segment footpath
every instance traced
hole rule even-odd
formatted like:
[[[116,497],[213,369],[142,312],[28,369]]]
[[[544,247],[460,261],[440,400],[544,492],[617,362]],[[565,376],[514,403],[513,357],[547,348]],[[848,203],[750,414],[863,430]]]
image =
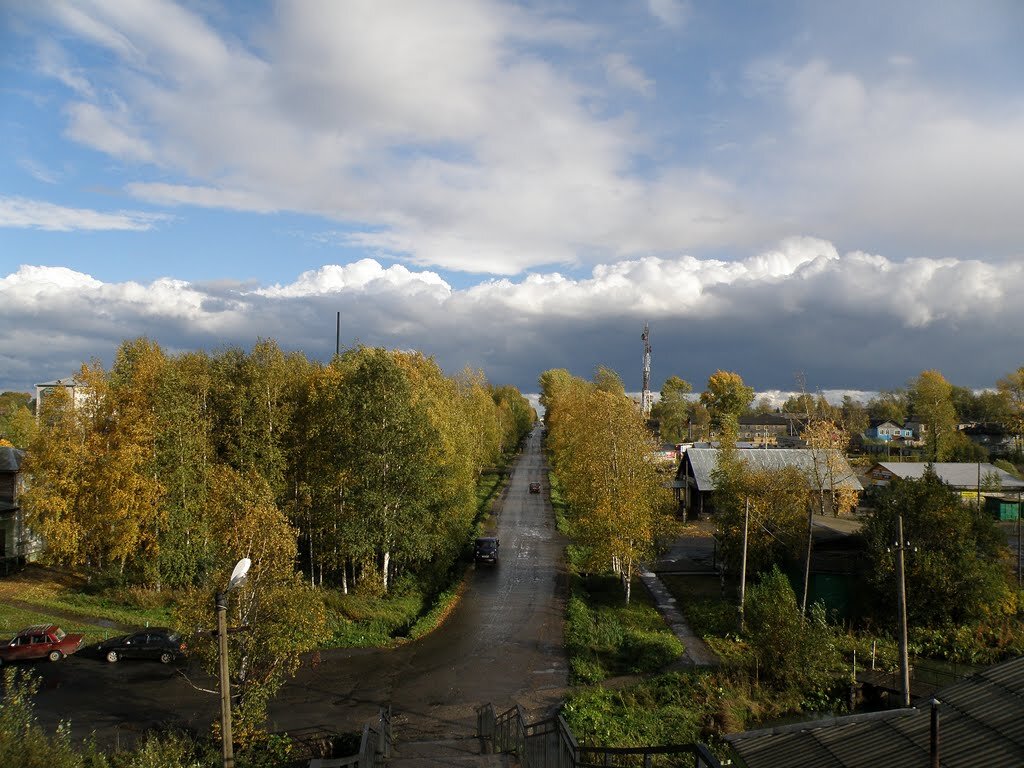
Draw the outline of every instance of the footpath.
[[[676,599],[672,596],[656,573],[649,571],[639,573],[641,579],[654,599],[656,606],[670,628],[682,643],[684,647],[683,662],[685,666],[700,667],[718,666],[719,662],[717,655],[709,648],[705,642],[692,631],[678,607]]]
[[[687,536],[680,537],[649,571],[641,572],[640,576],[667,624],[682,643],[685,649],[681,663],[688,667],[705,667],[716,666],[720,663],[717,656],[702,639],[693,632],[682,613],[677,600],[669,591],[659,576],[658,572],[699,576],[716,576],[714,545],[709,528]]]

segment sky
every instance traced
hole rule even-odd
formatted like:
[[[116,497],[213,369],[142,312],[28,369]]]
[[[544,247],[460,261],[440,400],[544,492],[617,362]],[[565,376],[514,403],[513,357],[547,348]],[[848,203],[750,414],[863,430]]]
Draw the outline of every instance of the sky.
[[[588,378],[599,364],[619,371],[629,391],[640,389],[643,323],[651,325],[653,389],[674,374],[701,387],[715,369],[734,370],[758,390],[793,390],[798,372],[810,391],[898,388],[925,369],[938,369],[954,384],[981,389],[1024,364],[1024,6],[1015,0],[823,3],[812,0],[701,2],[682,0],[349,0],[273,3],[206,0],[0,0],[0,390],[30,391],[35,383],[68,376],[93,358],[109,365],[120,341],[146,335],[170,353],[252,346],[261,337],[323,361],[335,351],[336,313],[341,312],[341,342],[422,350],[451,374],[471,365],[493,381],[535,393],[539,372],[558,367]]]

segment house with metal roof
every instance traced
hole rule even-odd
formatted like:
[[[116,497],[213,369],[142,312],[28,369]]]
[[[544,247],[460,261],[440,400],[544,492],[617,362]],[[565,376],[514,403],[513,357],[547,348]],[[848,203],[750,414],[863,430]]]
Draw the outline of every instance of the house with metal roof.
[[[750,467],[760,470],[771,470],[794,466],[798,468],[806,475],[814,490],[829,490],[843,488],[859,491],[863,489],[852,468],[840,451],[803,448],[796,449],[738,448],[737,453],[740,459]],[[717,462],[719,448],[693,448],[686,449],[681,459],[676,475],[674,486],[683,516],[713,511],[713,494],[716,486],[713,475]]]
[[[724,737],[736,755],[736,764],[748,768],[788,768],[792,766],[814,766],[818,768],[876,768],[880,766],[942,766],[946,768],[974,768],[978,766],[1024,766],[1024,661],[1023,657],[991,667],[937,691],[933,705],[861,714],[737,733]]]
[[[1024,482],[990,463],[964,462],[876,462],[866,474],[872,485],[883,486],[895,479],[921,479],[929,465],[943,482],[957,489],[972,491],[981,487],[982,491],[995,488],[1004,491],[1016,492],[1024,489]]]

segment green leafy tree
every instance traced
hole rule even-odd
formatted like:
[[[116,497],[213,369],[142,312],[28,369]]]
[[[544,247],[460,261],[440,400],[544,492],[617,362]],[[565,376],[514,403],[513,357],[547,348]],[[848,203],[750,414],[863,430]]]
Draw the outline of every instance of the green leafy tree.
[[[909,411],[909,399],[905,390],[897,389],[893,390],[883,390],[870,400],[867,406],[869,418],[878,421],[888,421],[900,425],[906,422]]]
[[[362,526],[361,536],[379,559],[380,584],[386,592],[393,570],[392,557],[419,558],[426,550],[425,524],[429,501],[434,491],[435,472],[423,458],[423,452],[436,443],[438,434],[431,424],[423,402],[414,402],[412,388],[404,370],[392,354],[382,349],[361,348],[346,355],[343,361],[350,366],[341,402],[346,433],[342,443],[344,474],[349,480],[345,498]]]
[[[746,632],[761,680],[777,689],[799,690],[805,697],[811,692],[827,696],[843,666],[843,660],[833,633],[826,620],[824,611],[820,604],[813,607],[806,619],[797,605],[795,594],[786,576],[774,566],[749,592],[746,610]]]
[[[243,557],[251,558],[252,565],[245,583],[229,595],[228,625],[247,627],[245,632],[231,633],[229,654],[236,739],[243,744],[262,735],[265,724],[267,704],[286,679],[298,670],[301,654],[316,647],[326,636],[326,616],[321,597],[305,584],[294,568],[297,551],[296,534],[275,504],[271,490],[263,476],[252,471],[241,473],[222,464],[211,471],[207,512],[216,546],[214,574],[208,584],[185,593],[175,612],[174,624],[184,630],[195,632],[192,650],[212,673],[216,669],[217,653],[216,640],[206,630],[214,623],[214,593],[226,587],[233,565]]]
[[[657,535],[668,525],[667,512],[670,500],[649,457],[655,445],[635,404],[622,393],[611,392],[580,380],[561,386],[554,402],[559,416],[551,430],[548,441],[557,473],[570,507],[575,541],[583,547],[590,568],[610,570],[621,577],[629,602],[632,578],[640,564],[650,558]]]
[[[154,397],[156,424],[155,465],[164,490],[162,499],[163,519],[158,535],[159,552],[157,563],[160,581],[176,588],[190,586],[206,580],[213,565],[214,544],[205,511],[209,472],[213,461],[212,425],[208,406],[212,387],[209,360],[203,353],[189,353],[168,361],[157,382]]]
[[[29,672],[13,667],[3,669],[3,696],[0,700],[0,760],[5,765],[26,768],[84,768],[84,761],[71,742],[69,727],[63,722],[52,736],[36,721],[33,700],[41,681]]]
[[[562,401],[567,389],[577,385],[580,380],[572,376],[567,369],[550,369],[541,373],[539,377],[539,384],[540,392],[539,401],[544,410],[544,421],[550,430],[558,420],[558,404]]]
[[[37,428],[35,417],[31,409],[32,398],[28,393],[8,392],[0,393],[0,440],[5,440],[11,445],[21,448],[25,448],[31,443]]]
[[[1004,399],[1005,405],[1005,414],[1002,419],[1006,428],[1015,438],[1018,452],[1024,449],[1024,365],[997,381],[997,390]]]
[[[810,577],[810,567],[813,543],[813,513],[815,506],[823,517],[828,511],[837,516],[850,512],[856,504],[858,496],[855,490],[846,487],[853,478],[844,454],[849,442],[849,435],[839,423],[823,418],[810,420],[801,435],[812,458],[808,479],[815,502],[809,505],[801,612],[806,614]]]
[[[691,404],[687,395],[692,392],[692,385],[680,377],[672,375],[666,380],[661,388],[659,401],[652,407],[652,418],[659,422],[661,438],[666,441],[674,443],[682,442],[688,438]]]
[[[78,404],[61,388],[44,399],[43,427],[32,444],[25,467],[34,480],[22,498],[29,525],[45,539],[49,556],[57,562],[73,565],[87,565],[99,570],[115,567],[119,573],[137,572],[148,578],[154,575],[146,568],[156,560],[162,511],[160,503],[163,490],[154,466],[156,427],[152,399],[153,384],[165,361],[157,345],[142,339],[121,345],[110,377],[98,364],[83,367],[75,379],[78,390],[87,394]]]
[[[840,409],[841,413],[840,417],[842,425],[846,432],[852,436],[863,434],[868,428],[870,423],[868,412],[861,402],[855,400],[849,395],[844,395]]]
[[[864,535],[867,543],[868,579],[875,592],[880,616],[888,618],[895,603],[895,556],[893,548],[897,535],[897,517],[903,514],[905,538],[914,549],[906,556],[907,619],[917,626],[938,626],[948,623],[964,623],[991,612],[998,612],[1008,601],[1009,593],[1001,560],[1005,553],[1005,542],[994,521],[974,504],[964,502],[957,491],[944,483],[929,468],[921,479],[896,480],[880,490],[876,498],[874,511],[865,524]]]
[[[911,408],[917,421],[925,426],[926,456],[933,461],[945,461],[949,458],[954,437],[957,431],[957,420],[952,398],[952,387],[939,371],[929,370],[921,373],[912,383],[910,390]]]
[[[536,420],[536,413],[527,399],[514,386],[504,386],[493,389],[492,396],[497,410],[499,422],[502,429],[502,441],[501,448],[503,452],[515,448],[531,431]]]
[[[346,458],[345,446],[349,433],[346,396],[346,362],[336,357],[329,365],[312,369],[307,383],[305,395],[298,399],[292,425],[293,436],[290,440],[288,493],[283,507],[292,523],[300,532],[303,554],[312,584],[321,584],[334,579],[347,594],[350,584],[350,571],[355,578],[355,563],[373,556],[373,549],[365,538],[357,512],[349,497],[352,478]]]
[[[620,376],[617,372],[605,366],[601,365],[596,368],[592,384],[600,391],[616,395],[625,395],[625,390],[624,385]]]
[[[718,370],[709,377],[705,390],[700,396],[700,402],[709,410],[712,429],[721,429],[728,422],[736,422],[754,398],[754,389],[744,384],[740,375],[733,372]]]
[[[714,503],[724,561],[731,571],[739,572],[742,557],[745,517],[749,514],[747,529],[747,552],[748,570],[758,572],[799,553],[807,516],[810,488],[807,477],[796,467],[768,470],[748,465],[742,453],[735,446],[735,428],[728,424],[723,434],[712,477],[715,484]]]

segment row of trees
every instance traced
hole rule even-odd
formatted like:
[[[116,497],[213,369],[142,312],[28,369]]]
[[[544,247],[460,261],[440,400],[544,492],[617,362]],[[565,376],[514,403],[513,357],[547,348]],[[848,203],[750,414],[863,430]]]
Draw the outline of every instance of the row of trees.
[[[324,365],[281,351],[274,341],[259,341],[248,355],[240,349],[170,356],[149,339],[123,342],[109,371],[94,361],[75,376],[82,396],[77,403],[61,388],[44,398],[41,427],[30,445],[26,468],[33,481],[21,500],[31,527],[45,538],[50,558],[61,563],[120,573],[131,584],[182,587],[203,583],[216,566],[222,541],[212,530],[219,515],[244,488],[275,507],[278,523],[301,542],[303,568],[312,582],[346,585],[353,578],[376,578],[385,590],[396,573],[450,563],[474,521],[476,476],[529,431],[534,416],[528,402],[513,388],[492,388],[479,372],[468,371],[454,378],[445,376],[432,360],[419,354],[359,347]]]
[[[0,393],[0,446],[7,446],[24,447],[29,444],[36,431],[36,422],[32,409],[32,398],[30,394],[10,391]]]
[[[574,538],[585,553],[585,567],[598,571],[611,570],[622,577],[628,603],[632,577],[638,566],[652,555],[656,537],[670,522],[671,499],[661,482],[652,458],[655,444],[636,403],[627,397],[618,374],[606,368],[599,368],[592,383],[573,376],[563,369],[548,370],[540,375],[541,401],[546,410],[547,444],[568,505]]]
[[[79,398],[58,387],[43,399],[41,418],[24,465],[31,482],[21,498],[28,525],[45,539],[49,560],[113,577],[125,584],[177,589],[175,625],[190,631],[209,627],[213,592],[224,586],[233,564],[244,555],[253,561],[247,582],[232,595],[231,622],[251,629],[233,639],[231,680],[239,685],[236,738],[261,728],[267,702],[306,652],[325,637],[327,618],[319,586],[349,587],[355,580],[384,592],[402,575],[426,593],[435,588],[465,545],[475,525],[477,476],[526,435],[536,416],[526,400],[514,387],[492,388],[478,371],[446,377],[432,360],[417,353],[359,347],[323,365],[280,350],[274,341],[260,341],[248,354],[239,349],[168,356],[155,342],[142,338],[122,343],[109,372],[94,361],[75,376]],[[206,634],[199,634],[192,649],[212,664],[217,651]]]
[[[692,385],[675,374],[666,379],[651,417],[658,421],[662,439],[677,443],[689,439],[706,439],[721,432],[723,416],[736,417],[745,413],[771,413],[779,410],[813,420],[832,422],[852,436],[862,434],[872,421],[890,421],[901,425],[910,420],[924,424],[924,458],[935,461],[976,461],[985,459],[984,451],[957,429],[958,424],[968,422],[998,423],[1015,438],[1017,451],[1024,452],[1024,371],[1022,367],[998,380],[996,389],[977,392],[951,383],[937,370],[923,371],[904,388],[881,391],[865,404],[846,394],[840,404],[829,403],[823,396],[804,392],[790,397],[779,408],[765,397],[755,402],[755,391],[746,385],[737,373],[719,370],[712,374],[699,398],[694,398]]]

